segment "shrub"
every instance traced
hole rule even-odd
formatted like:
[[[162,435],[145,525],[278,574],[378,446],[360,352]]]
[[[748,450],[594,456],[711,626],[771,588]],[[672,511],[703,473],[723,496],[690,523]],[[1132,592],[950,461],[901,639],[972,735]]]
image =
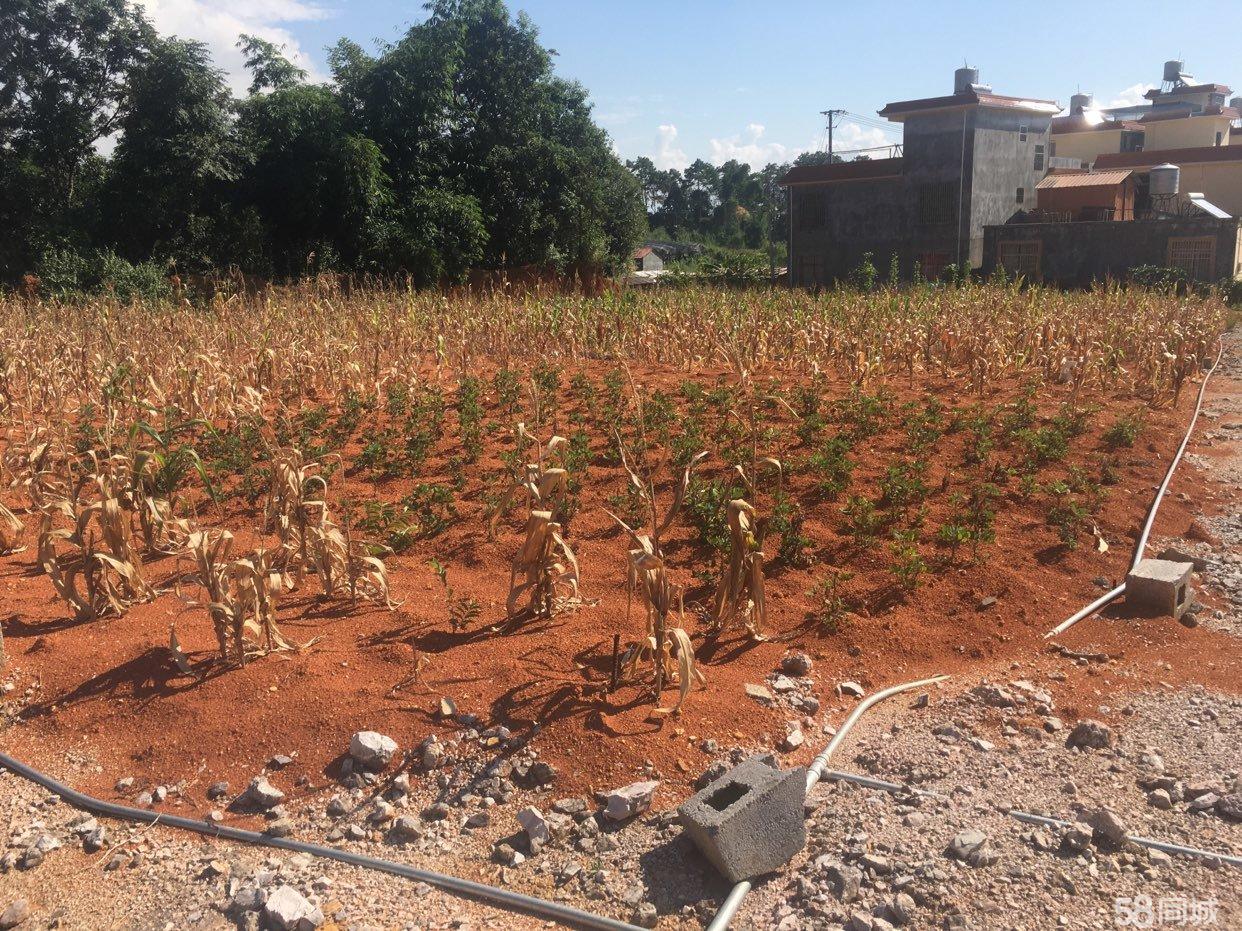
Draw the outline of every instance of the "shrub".
[[[1109,448],[1132,447],[1143,425],[1143,420],[1141,412],[1136,412],[1118,418],[1103,435],[1103,441]]]

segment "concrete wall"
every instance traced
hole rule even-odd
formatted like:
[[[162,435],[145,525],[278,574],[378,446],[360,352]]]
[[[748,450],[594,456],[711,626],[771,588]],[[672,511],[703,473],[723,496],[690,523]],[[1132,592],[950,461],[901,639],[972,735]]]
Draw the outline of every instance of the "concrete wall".
[[[909,261],[903,263],[903,274],[912,274],[913,261],[931,255],[942,255],[951,263],[957,262],[959,245],[964,253],[969,239],[970,185],[974,167],[974,137],[977,109],[911,115],[906,119],[903,129],[903,154],[905,193],[911,216],[911,237],[908,245]],[[929,225],[921,222],[919,216],[920,193],[925,187],[943,185],[951,206],[951,214],[946,221]]]
[[[1113,129],[1053,134],[1050,139],[1056,146],[1055,156],[1081,159],[1085,165],[1092,164],[1099,155],[1121,152],[1122,129]]]
[[[789,262],[791,284],[805,286],[825,284],[847,277],[861,262],[864,255],[870,252],[877,267],[886,270],[891,255],[896,252],[902,261],[907,261],[910,217],[902,178],[798,185],[790,186],[792,239]]]
[[[1227,116],[1219,117],[1193,117],[1180,119],[1160,120],[1143,124],[1145,129],[1144,152],[1151,152],[1177,148],[1208,147],[1216,145],[1216,133],[1222,133],[1222,144],[1229,144],[1231,124]]]
[[[663,259],[656,253],[652,251],[636,261],[637,270],[651,271],[656,270],[663,270],[665,266]]]
[[[969,199],[969,255],[972,266],[977,267],[983,263],[984,231],[985,226],[1005,223],[1019,209],[1031,209],[1036,201],[1035,185],[1046,174],[1049,151],[1051,117],[1000,109],[981,109],[977,111],[978,123],[975,131],[973,169]],[[1043,145],[1043,167],[1037,171],[1034,160],[1037,145]],[[1027,126],[1026,141],[1020,140],[1020,126]],[[1017,200],[1018,187],[1024,190],[1024,202],[1019,204]]]
[[[1216,238],[1215,267],[1206,278],[1213,281],[1242,274],[1242,256],[1238,253],[1242,235],[1239,219],[1190,218],[1164,220],[1033,224],[1014,224],[988,227],[985,233],[983,273],[989,274],[996,268],[999,243],[1016,241],[1041,243],[1040,279],[1062,285],[1088,285],[1093,281],[1107,278],[1124,279],[1131,268],[1142,265],[1167,266],[1169,239],[1183,237],[1212,237]]]
[[[1242,216],[1242,158],[1238,161],[1182,164],[1179,187],[1183,196],[1191,192],[1203,193],[1206,199],[1235,217]]]

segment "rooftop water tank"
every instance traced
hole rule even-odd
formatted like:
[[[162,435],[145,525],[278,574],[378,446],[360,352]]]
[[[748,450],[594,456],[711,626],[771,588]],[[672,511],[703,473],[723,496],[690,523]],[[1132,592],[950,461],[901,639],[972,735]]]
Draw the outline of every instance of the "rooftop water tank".
[[[1176,83],[1180,80],[1181,76],[1185,71],[1185,62],[1181,60],[1169,60],[1164,63],[1163,78],[1164,82]]]
[[[1093,109],[1094,105],[1093,95],[1089,93],[1078,93],[1071,96],[1070,101],[1070,113],[1080,113],[1087,110]]]
[[[1150,171],[1150,182],[1149,191],[1152,196],[1168,196],[1175,195],[1179,192],[1180,178],[1180,168],[1172,164],[1166,163],[1153,167]]]
[[[967,66],[955,70],[954,83],[954,94],[963,94],[970,90],[973,85],[979,84],[979,69]]]

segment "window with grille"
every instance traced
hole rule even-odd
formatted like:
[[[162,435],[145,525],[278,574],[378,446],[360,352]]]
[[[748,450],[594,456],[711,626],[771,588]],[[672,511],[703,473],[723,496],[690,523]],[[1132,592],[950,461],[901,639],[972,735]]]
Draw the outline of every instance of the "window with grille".
[[[1042,252],[1042,242],[1037,240],[1028,241],[1007,241],[998,243],[997,263],[1009,273],[1023,276],[1029,279],[1039,278]]]
[[[954,203],[955,185],[951,182],[921,184],[918,189],[918,222],[923,225],[941,225],[953,222],[955,216]]]
[[[1028,135],[1028,127],[1025,125],[1020,125],[1019,130],[1019,141],[1023,142],[1027,141]]]
[[[1020,204],[1024,203],[1025,197],[1025,190],[1022,186],[1016,189],[1016,202]]]
[[[1045,146],[1041,144],[1036,144],[1034,148],[1034,171],[1040,171],[1044,170],[1045,158]]]
[[[1193,280],[1211,280],[1214,276],[1216,241],[1214,237],[1187,237],[1183,238],[1172,238],[1168,241],[1167,252],[1167,264],[1171,267],[1184,269]]]
[[[919,269],[924,280],[931,281],[939,280],[950,260],[949,253],[923,253],[919,258]]]
[[[797,202],[797,225],[800,230],[806,231],[823,229],[827,224],[827,196],[825,191],[812,191],[801,192]]]

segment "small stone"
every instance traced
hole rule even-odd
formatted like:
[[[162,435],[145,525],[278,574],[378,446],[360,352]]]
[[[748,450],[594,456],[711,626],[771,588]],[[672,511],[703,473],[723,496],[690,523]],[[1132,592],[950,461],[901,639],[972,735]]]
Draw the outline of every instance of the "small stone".
[[[1211,810],[1216,806],[1220,799],[1217,793],[1210,791],[1193,799],[1187,808],[1192,812],[1199,812]]]
[[[493,852],[493,858],[502,865],[511,866],[517,866],[526,861],[525,856],[507,843],[501,843],[496,846]]]
[[[88,853],[94,853],[104,848],[107,844],[109,835],[105,827],[99,826],[83,837],[83,848]]]
[[[529,777],[531,782],[537,787],[549,785],[557,779],[558,774],[554,766],[546,761],[538,760],[530,768]]]
[[[1127,827],[1115,811],[1107,807],[1102,807],[1089,813],[1083,820],[1093,829],[1095,839],[1102,839],[1114,847],[1120,846],[1126,842]]]
[[[865,690],[859,683],[852,681],[846,681],[836,685],[836,692],[838,696],[849,696],[857,698],[862,698],[865,694]]]
[[[770,702],[774,700],[773,693],[763,686],[749,683],[744,686],[745,693],[750,697],[763,702]]]
[[[1080,822],[1075,822],[1066,829],[1061,839],[1061,846],[1070,853],[1083,853],[1090,847],[1093,836],[1093,829],[1087,824]]]
[[[659,916],[658,911],[655,905],[649,902],[640,902],[633,913],[632,920],[633,924],[643,928],[656,928],[658,923]]]
[[[886,904],[886,914],[892,923],[899,926],[907,924],[913,920],[916,904],[913,898],[908,894],[903,892],[897,894]]]
[[[609,793],[605,804],[604,815],[612,821],[622,821],[648,810],[659,784],[658,780],[652,780],[633,783]]]
[[[518,811],[516,817],[533,846],[547,844],[551,839],[551,831],[547,820],[539,809],[532,806],[528,806]]]
[[[980,831],[973,829],[968,829],[958,833],[951,842],[948,853],[955,858],[975,867],[982,867],[994,864],[997,860],[998,856],[991,846],[987,835]]]
[[[795,677],[804,677],[812,671],[813,662],[810,656],[804,652],[791,650],[782,657],[780,668],[782,672]]]
[[[986,683],[972,689],[972,694],[989,707],[1002,708],[1013,707],[1017,702],[1012,693],[1002,686],[991,683]]]
[[[290,837],[294,832],[294,824],[292,820],[288,818],[279,818],[268,823],[263,833],[273,837]]]
[[[8,931],[19,926],[31,916],[31,910],[26,899],[20,898],[10,903],[0,915],[0,931]]]
[[[797,683],[785,675],[776,675],[770,679],[773,692],[782,693],[794,692],[798,687]]]
[[[418,841],[423,835],[423,828],[418,818],[408,815],[404,815],[394,820],[388,835],[389,840],[398,843],[408,843]]]
[[[264,776],[256,776],[251,780],[241,799],[246,803],[262,809],[269,809],[281,803],[285,797],[284,793],[273,785]]]
[[[324,923],[324,914],[293,887],[284,884],[272,892],[263,907],[263,916],[266,924],[278,931],[313,931]]]
[[[374,731],[359,731],[352,736],[349,747],[349,754],[356,764],[366,769],[381,770],[391,761],[398,748],[396,740]]]
[[[465,827],[469,829],[476,829],[489,826],[491,822],[491,818],[490,813],[487,810],[475,812],[468,816],[465,822]]]
[[[326,813],[333,818],[341,818],[348,814],[351,806],[341,795],[334,795],[330,800],[326,808]]]
[[[1151,806],[1160,810],[1168,810],[1172,808],[1172,800],[1168,791],[1164,789],[1157,789],[1147,794],[1147,803]]]
[[[284,769],[293,763],[293,758],[285,754],[277,754],[270,759],[267,765],[269,769],[278,770]]]
[[[132,776],[119,779],[115,785],[115,791],[119,793],[125,793],[131,790],[135,784],[135,780]]]
[[[1058,717],[1054,716],[1050,716],[1043,719],[1043,726],[1044,730],[1051,734],[1059,733],[1064,727],[1062,720]]]
[[[791,752],[802,746],[804,742],[804,736],[800,728],[795,724],[787,726],[787,732],[785,737],[780,746],[781,752]]]
[[[439,714],[441,718],[448,719],[452,719],[456,717],[458,713],[458,709],[456,704],[450,697],[441,697],[439,704]]]
[[[993,606],[997,603],[997,598],[993,596],[986,596],[979,601],[979,610],[984,610]]]
[[[1219,798],[1215,806],[1216,813],[1229,820],[1236,821],[1242,821],[1242,792],[1233,792]]]
[[[440,802],[432,805],[423,810],[421,817],[425,820],[430,821],[441,821],[448,817],[450,813],[450,808],[446,803]]]
[[[829,883],[834,893],[842,903],[847,903],[857,900],[860,894],[862,875],[861,871],[855,867],[835,862],[828,862],[822,868]]]
[[[1066,746],[1074,748],[1111,749],[1114,745],[1114,736],[1111,728],[1101,722],[1089,719],[1085,719],[1078,722],[1068,736]]]
[[[208,788],[206,793],[208,800],[216,800],[225,797],[229,794],[230,786],[229,782],[225,781],[218,781],[211,784]]]

